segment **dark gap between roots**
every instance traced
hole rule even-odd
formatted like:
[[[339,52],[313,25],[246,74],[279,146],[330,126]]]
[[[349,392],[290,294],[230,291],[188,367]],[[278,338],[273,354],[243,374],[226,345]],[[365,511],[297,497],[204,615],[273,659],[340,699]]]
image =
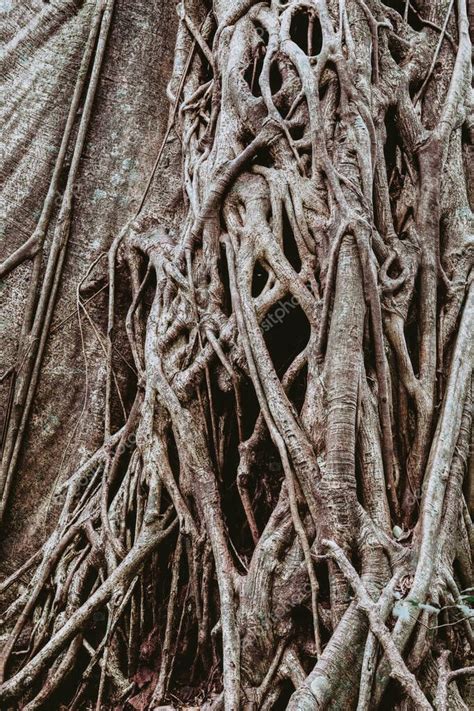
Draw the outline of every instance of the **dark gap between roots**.
[[[410,6],[408,13],[407,21],[410,26],[416,31],[421,31],[424,26],[423,22],[421,21]],[[395,10],[403,17],[405,13],[405,0],[383,0],[384,5],[391,8]]]
[[[270,87],[272,95],[275,95],[281,88],[283,84],[282,76],[281,75],[277,62],[272,62],[270,69]]]
[[[255,20],[255,28],[258,35],[262,43],[266,46],[268,45],[269,37],[268,33],[264,26],[259,22]]]
[[[273,160],[271,156],[270,150],[267,146],[258,151],[252,163],[252,164],[270,168],[273,167]]]
[[[384,146],[384,153],[387,172],[387,179],[390,183],[391,173],[396,164],[396,150],[398,145],[396,127],[396,119],[397,113],[395,107],[389,107],[386,112],[385,117],[386,140]]]
[[[255,57],[249,64],[244,73],[244,78],[248,85],[253,96],[258,98],[262,96],[259,82],[260,76],[263,68],[264,56],[259,55]]]
[[[275,703],[273,707],[273,711],[283,711],[287,708],[290,698],[294,691],[294,687],[289,679],[285,679],[282,683],[282,689],[280,695]]]
[[[224,313],[229,317],[232,312],[232,303],[227,260],[224,246],[220,245],[219,273],[221,278],[221,286],[224,292],[223,301],[222,301]]]
[[[417,310],[417,307],[419,303],[420,283],[420,273],[418,273],[415,282],[414,291],[405,325],[404,333],[408,350],[413,367],[414,374],[418,377],[419,367],[419,355],[418,351],[419,339],[419,322]]]
[[[285,256],[295,271],[299,273],[302,263],[299,254],[298,248],[287,213],[286,208],[283,204],[283,248]]]
[[[283,469],[278,451],[267,433],[267,437],[264,440],[261,447],[257,450],[255,460],[255,480],[254,511],[256,520],[260,531],[263,531],[269,519],[278,500],[284,475]]]
[[[252,280],[252,288],[251,292],[253,297],[258,297],[262,292],[267,282],[268,276],[268,272],[263,268],[259,262],[257,262],[254,268]]]
[[[238,449],[239,442],[236,417],[233,417],[224,432],[225,444],[224,448],[225,456],[222,475],[223,479],[222,502],[223,515],[231,538],[239,554],[251,557],[253,550],[253,542],[243,507],[241,502],[236,480],[236,474],[240,457]],[[252,500],[254,488],[252,477],[250,477],[249,493]],[[241,566],[239,561],[235,559],[236,566],[240,570]],[[227,404],[228,413],[231,405]]]
[[[388,35],[388,48],[391,55],[394,60],[398,65],[402,64],[405,59],[407,55],[407,51],[405,46],[399,41],[398,41],[397,37],[390,33]]]
[[[397,139],[398,132],[396,124],[396,119],[397,115],[394,107],[390,107],[387,111],[385,117],[386,139],[384,146],[384,153],[391,211],[393,221],[396,232],[400,232],[403,226],[397,218],[395,207],[401,195],[405,181],[408,178],[406,172],[406,166],[401,151],[401,147]],[[397,266],[392,264],[390,276],[394,276],[394,270],[396,270]]]
[[[166,440],[167,448],[168,462],[169,464],[176,482],[179,484],[180,467],[179,456],[178,450],[174,434],[172,428],[170,427],[167,434],[167,442]]]
[[[301,370],[292,385],[289,391],[289,398],[294,405],[299,414],[303,405],[306,393],[307,383],[307,364]]]
[[[384,693],[380,706],[380,711],[393,711],[393,709],[398,708],[400,703],[401,703],[402,697],[401,687],[397,683],[392,680],[390,680]]]
[[[288,294],[275,304],[262,321],[261,326],[264,333],[264,339],[278,377],[282,378],[284,374],[294,359],[304,348],[309,340],[310,332],[309,323],[303,311],[294,297]]]
[[[67,675],[62,681],[58,688],[51,694],[46,703],[42,704],[41,709],[72,708],[72,702],[78,689],[71,683],[71,678]],[[83,680],[83,676],[90,660],[90,656],[83,645],[81,646],[74,667],[74,675],[76,679]],[[85,702],[90,698],[92,704],[92,695],[90,689],[93,688],[97,692],[100,680],[100,668],[97,664],[89,677],[89,695],[87,688],[85,693],[82,697],[83,706],[79,706],[76,708],[86,708]],[[34,692],[31,696],[31,699],[41,691],[42,685],[39,681],[34,687]],[[98,612],[92,617],[102,615],[105,621],[105,613]]]
[[[311,33],[309,30],[309,17],[307,13],[300,12],[293,16],[290,29],[290,34],[291,38],[307,55],[314,56],[320,54],[322,47],[322,31],[320,22],[318,17],[314,16],[312,20],[313,25]]]
[[[305,129],[305,125],[303,124],[296,124],[298,125],[293,125],[289,130],[289,132],[291,136],[294,140],[300,140],[304,135]]]

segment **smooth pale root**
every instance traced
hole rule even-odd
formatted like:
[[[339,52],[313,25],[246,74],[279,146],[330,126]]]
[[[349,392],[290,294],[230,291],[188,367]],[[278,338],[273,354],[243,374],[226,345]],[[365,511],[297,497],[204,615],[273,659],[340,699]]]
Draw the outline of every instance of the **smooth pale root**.
[[[441,518],[443,501],[451,463],[458,435],[467,390],[470,386],[474,362],[474,278],[470,285],[460,324],[452,359],[446,395],[443,402],[442,409],[428,463],[423,492],[420,535],[421,539],[419,561],[410,597],[418,601],[425,596],[435,558],[434,554]]]
[[[308,711],[327,706],[365,711],[386,683],[374,683],[379,642],[386,656],[386,678],[395,677],[418,708],[426,709],[430,686],[409,672],[401,655],[400,631],[407,637],[411,620],[399,619],[396,639],[384,624],[392,609],[395,585],[418,567],[410,595],[426,598],[435,575],[444,576],[433,555],[445,506],[445,487],[457,441],[466,444],[460,421],[468,399],[472,289],[465,300],[466,277],[455,258],[463,253],[463,234],[440,234],[441,218],[467,204],[461,153],[467,47],[460,3],[456,67],[448,88],[449,60],[421,114],[438,127],[430,136],[412,103],[412,81],[429,83],[435,27],[418,33],[382,3],[299,0],[293,3],[215,2],[211,14],[200,0],[180,4],[169,125],[145,192],[154,193],[150,217],[160,226],[124,228],[109,252],[106,435],[121,414],[113,410],[113,351],[120,328],[118,304],[131,302],[126,329],[139,379],[140,408],[131,412],[118,443],[112,436],[84,467],[102,478],[100,516],[93,496],[79,489],[78,473],[70,479],[60,524],[65,527],[80,493],[88,523],[60,548],[62,528],[49,546],[51,568],[46,566],[9,619],[25,610],[17,630],[46,608],[40,596],[47,584],[53,588],[67,553],[79,567],[76,577],[96,580],[89,601],[78,595],[77,608],[61,610],[51,636],[0,690],[1,698],[22,697],[44,670],[44,688],[61,681],[69,652],[96,609],[115,620],[114,589],[142,576],[124,613],[129,658],[142,640],[135,637],[140,614],[167,617],[152,705],[167,701],[182,646],[196,653],[195,671],[202,689],[217,649],[224,690],[214,706],[235,711],[249,702],[270,710],[292,682],[289,711]],[[146,528],[161,515],[162,493],[180,522],[180,541],[152,557],[157,542]],[[167,172],[160,161],[176,128],[183,156]],[[413,472],[417,490],[426,472],[421,515],[415,535],[408,535],[419,513],[408,484]],[[160,192],[171,175],[185,199],[167,207]],[[459,334],[452,349],[450,330],[438,327],[438,315],[446,303]],[[103,673],[96,708],[106,702],[103,682],[111,645],[103,638]],[[309,57],[313,28],[322,31],[319,56]],[[297,313],[309,338],[305,346],[291,327]],[[257,269],[269,277],[256,297],[253,276]],[[446,295],[439,260],[457,286]],[[442,193],[443,159],[450,168],[449,188]],[[130,461],[120,453],[135,428]],[[250,388],[260,409],[240,398]],[[436,367],[451,365],[447,386]],[[325,539],[335,559],[321,561]],[[456,553],[449,545],[446,581]],[[153,300],[149,314],[141,300],[146,292]],[[295,26],[308,19],[306,38]],[[462,525],[454,517],[450,529],[457,534]],[[169,583],[168,599],[155,598]],[[118,266],[132,277],[130,289]],[[451,47],[440,40],[436,53]],[[270,451],[280,467],[269,466]],[[438,389],[442,408],[434,408]],[[88,550],[102,555],[89,561]],[[277,348],[272,340],[281,326]]]
[[[130,580],[144,562],[160,543],[176,527],[176,518],[169,527],[163,531],[151,530],[143,531],[141,537],[120,564],[99,588],[71,617],[54,636],[28,664],[12,678],[4,683],[0,688],[0,702],[4,703],[29,687],[40,673],[44,670],[51,661],[78,632],[92,616],[94,612],[103,606],[120,586]]]
[[[339,546],[332,541],[323,541],[322,545],[328,547],[351,586],[357,597],[358,605],[367,616],[371,630],[381,645],[389,661],[392,676],[397,680],[419,709],[424,709],[428,711],[432,708],[420,688],[415,677],[407,668],[392,638],[391,634],[385,625],[379,613],[378,605],[372,601],[357,573]]]
[[[419,532],[416,533],[420,540],[420,551],[414,579],[408,599],[421,604],[426,600],[433,575],[445,493],[452,459],[458,436],[467,391],[471,386],[471,380],[474,364],[474,280],[471,280],[460,323],[452,358],[447,388],[428,463],[423,493]],[[393,633],[394,640],[399,650],[403,648],[417,622],[421,610],[415,605],[408,618],[398,620]]]

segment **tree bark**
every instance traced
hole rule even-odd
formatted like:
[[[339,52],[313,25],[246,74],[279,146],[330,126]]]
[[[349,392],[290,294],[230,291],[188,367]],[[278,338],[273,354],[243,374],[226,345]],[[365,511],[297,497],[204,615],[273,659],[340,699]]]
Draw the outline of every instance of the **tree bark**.
[[[3,252],[0,261],[3,322],[1,390],[3,427],[0,484],[2,528],[0,698],[1,708],[136,709],[170,708],[237,709],[464,709],[472,702],[472,432],[474,312],[471,48],[467,0],[304,0],[147,2],[59,0],[21,4],[3,2],[1,73],[5,95],[1,151]]]

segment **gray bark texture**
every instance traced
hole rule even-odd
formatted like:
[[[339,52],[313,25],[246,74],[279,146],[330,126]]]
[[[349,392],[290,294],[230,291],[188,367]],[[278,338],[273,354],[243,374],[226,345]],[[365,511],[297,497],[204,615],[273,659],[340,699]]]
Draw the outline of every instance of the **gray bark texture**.
[[[4,709],[137,709],[398,711],[468,709],[474,702],[473,456],[474,270],[473,90],[470,27],[474,7],[466,0],[133,0],[0,0],[0,237],[0,433],[0,707]]]

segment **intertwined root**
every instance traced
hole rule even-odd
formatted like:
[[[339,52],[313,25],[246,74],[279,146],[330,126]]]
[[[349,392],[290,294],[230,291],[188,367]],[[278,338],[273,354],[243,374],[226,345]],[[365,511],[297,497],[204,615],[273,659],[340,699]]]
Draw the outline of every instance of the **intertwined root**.
[[[182,665],[189,665],[193,687],[218,708],[273,708],[278,701],[292,709],[316,709],[336,698],[338,707],[363,709],[380,702],[390,675],[417,708],[445,705],[448,685],[452,708],[465,708],[443,651],[438,687],[435,658],[441,648],[453,650],[452,664],[463,666],[473,639],[469,620],[460,623],[461,589],[471,583],[470,525],[462,490],[470,439],[473,305],[468,238],[473,223],[467,200],[462,159],[462,125],[468,105],[470,58],[465,3],[442,3],[428,16],[409,8],[406,16],[380,2],[303,0],[287,3],[215,2],[211,13],[198,1],[181,4],[169,127],[181,137],[184,198],[178,211],[139,218],[116,238],[109,255],[109,315],[104,445],[63,485],[64,499],[58,525],[42,550],[2,585],[5,590],[32,570],[29,584],[3,615],[11,629],[3,650],[2,703],[27,699],[26,709],[38,708],[63,691],[66,677],[83,670],[67,708],[83,708],[95,678],[98,710],[107,698],[125,699],[137,693],[154,708],[178,682]],[[113,362],[117,255],[128,265],[132,292],[125,326],[139,379],[134,402],[121,430],[110,433],[116,399]],[[140,674],[148,664],[153,683],[140,692]],[[434,79],[433,62],[442,55],[447,71]],[[455,210],[464,210],[464,220],[452,218]]]

